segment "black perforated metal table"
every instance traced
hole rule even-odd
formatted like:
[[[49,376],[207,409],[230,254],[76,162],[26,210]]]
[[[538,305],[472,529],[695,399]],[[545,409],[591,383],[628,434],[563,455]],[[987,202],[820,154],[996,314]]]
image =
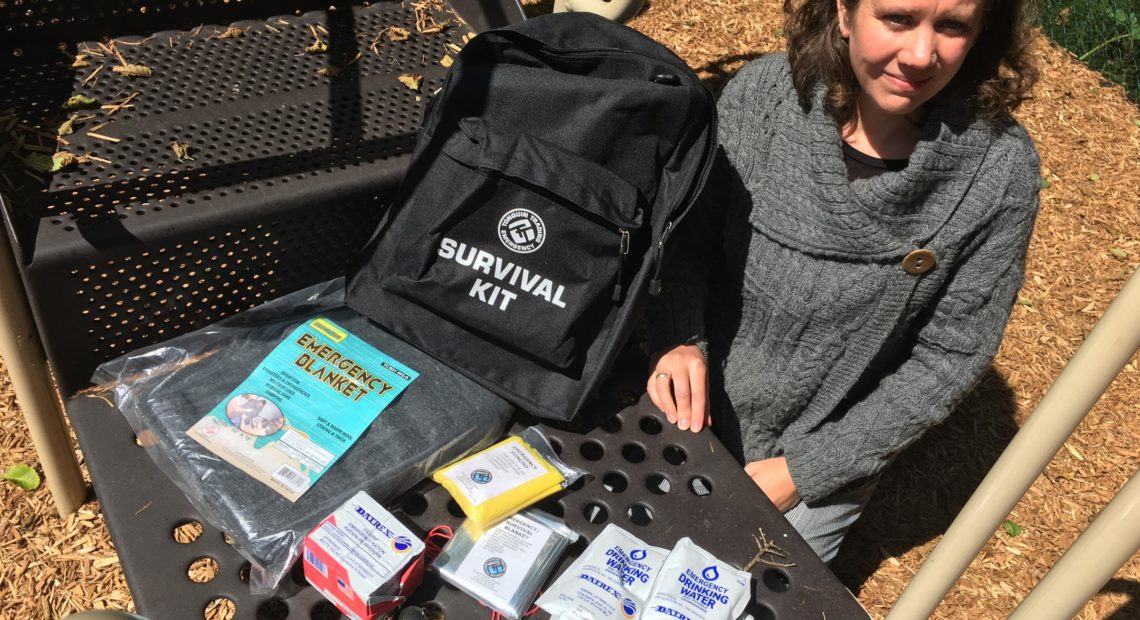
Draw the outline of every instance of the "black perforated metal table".
[[[616,523],[653,545],[669,547],[685,535],[730,564],[742,568],[758,550],[753,537],[761,531],[785,551],[795,566],[781,567],[759,562],[754,569],[754,596],[749,611],[758,620],[770,618],[866,618],[864,610],[761,493],[708,430],[695,434],[672,428],[645,398],[631,406],[609,405],[616,413],[603,412],[601,425],[585,433],[552,429],[552,441],[566,461],[593,474],[567,491],[541,503],[539,507],[564,518],[582,537],[567,553],[556,573],[564,569],[609,522]],[[103,431],[85,446],[101,498],[126,508],[106,515],[139,611],[156,620],[199,619],[214,599],[227,598],[237,607],[236,618],[278,619],[337,618],[338,612],[305,583],[298,566],[282,593],[276,597],[252,596],[247,589],[248,565],[224,540],[223,534],[206,524],[201,535],[188,544],[175,541],[174,531],[182,524],[201,521],[177,488],[160,474],[143,449],[135,445],[132,432],[122,416],[99,397],[84,397],[73,400],[69,408],[78,432],[88,433],[97,425]],[[422,533],[439,524],[458,526],[463,514],[440,486],[427,481],[402,497],[391,509]],[[412,601],[441,608],[448,618],[487,619],[489,612],[430,573]],[[189,580],[188,568],[200,558],[212,558],[218,565],[217,577],[205,584]],[[767,555],[771,562],[786,563],[785,559]]]

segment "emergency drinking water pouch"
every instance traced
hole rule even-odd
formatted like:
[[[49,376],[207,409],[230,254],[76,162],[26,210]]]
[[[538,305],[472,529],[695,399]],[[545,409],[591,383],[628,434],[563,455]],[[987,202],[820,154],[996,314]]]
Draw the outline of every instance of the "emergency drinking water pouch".
[[[536,603],[539,607],[551,614],[552,620],[626,620],[637,616],[644,608],[655,578],[670,551],[649,545],[614,524],[609,524],[584,552],[546,591]]]
[[[735,620],[741,616],[751,597],[751,575],[720,561],[712,554],[693,543],[689,538],[685,537],[678,541],[666,559],[655,581],[644,611],[640,617],[647,620],[686,618],[693,620]]]
[[[545,435],[539,427],[529,427],[518,436],[512,436],[484,450],[435,473],[432,479],[447,489],[475,527],[485,529],[542,499],[572,484],[586,472],[568,466],[558,458]]]
[[[528,610],[539,589],[557,564],[564,549],[578,539],[578,534],[568,527],[559,519],[539,510],[532,509],[517,514],[482,533],[468,521],[459,529],[437,557],[434,565],[444,580],[511,620],[517,620]]]

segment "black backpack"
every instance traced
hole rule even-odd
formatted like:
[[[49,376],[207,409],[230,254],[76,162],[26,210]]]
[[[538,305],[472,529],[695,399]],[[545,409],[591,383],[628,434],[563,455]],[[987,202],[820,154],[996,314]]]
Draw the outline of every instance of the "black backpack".
[[[475,36],[463,49],[426,114],[411,163],[396,198],[349,280],[348,305],[533,414],[565,421],[577,416],[599,386],[635,326],[649,290],[660,287],[659,272],[669,235],[694,202],[711,168],[716,146],[714,99],[684,62],[661,45],[631,29],[589,13],[559,13]]]

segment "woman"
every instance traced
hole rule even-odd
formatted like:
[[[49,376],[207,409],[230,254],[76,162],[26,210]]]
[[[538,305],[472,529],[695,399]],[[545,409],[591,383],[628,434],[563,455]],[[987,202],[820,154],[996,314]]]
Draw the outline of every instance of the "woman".
[[[795,5],[786,0],[788,51],[752,61],[727,85],[720,101],[720,177],[710,180],[708,197],[690,217],[666,267],[664,295],[651,313],[653,358],[647,388],[652,399],[680,429],[698,431],[708,423],[743,463],[746,471],[825,561],[831,561],[892,457],[946,417],[992,361],[1023,275],[1024,258],[1038,204],[1039,162],[1031,139],[1010,117],[1037,77],[1028,61],[1028,23],[1021,0],[803,0]]]

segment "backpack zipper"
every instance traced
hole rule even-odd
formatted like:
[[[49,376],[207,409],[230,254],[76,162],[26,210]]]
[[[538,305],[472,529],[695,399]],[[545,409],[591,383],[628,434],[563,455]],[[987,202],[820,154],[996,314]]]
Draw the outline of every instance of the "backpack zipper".
[[[608,218],[584,208],[568,200],[560,198],[557,202],[563,208],[592,223],[611,232],[616,232],[620,237],[618,252],[618,264],[615,284],[611,299],[615,303],[619,303],[624,296],[624,275],[625,267],[631,246],[631,231],[613,222]],[[517,186],[524,187],[529,191],[542,195],[548,200],[551,200],[542,187],[520,178],[486,166],[472,166],[471,168],[488,177],[503,179]]]
[[[624,277],[625,265],[630,249],[630,231],[623,228],[618,228],[621,238],[619,246],[618,267],[615,285],[612,297],[613,303],[619,304],[624,296]]]

